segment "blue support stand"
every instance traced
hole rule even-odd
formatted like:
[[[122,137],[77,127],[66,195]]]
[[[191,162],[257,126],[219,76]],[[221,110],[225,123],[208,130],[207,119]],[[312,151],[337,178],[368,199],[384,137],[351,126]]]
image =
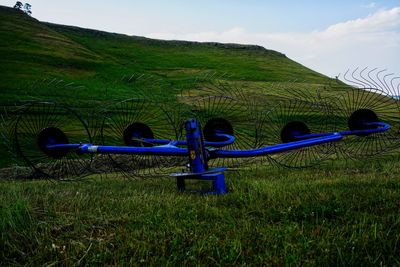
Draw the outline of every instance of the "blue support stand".
[[[224,194],[227,192],[226,187],[225,180],[225,176],[223,172],[219,172],[221,173],[206,174],[202,175],[202,179],[212,180],[212,192],[209,193],[220,194]]]
[[[220,168],[224,170],[219,171],[219,169],[211,170],[216,172],[207,172],[202,174],[188,173],[174,173],[170,175],[177,177],[177,187],[178,191],[182,192],[186,191],[185,180],[190,179],[201,180],[206,181],[210,181],[212,182],[212,186],[210,191],[204,191],[206,192],[198,191],[193,191],[195,192],[207,194],[225,194],[227,191],[225,181],[225,176],[223,171],[226,169]]]
[[[226,194],[226,189],[224,172],[227,168],[219,168],[209,169],[207,164],[208,160],[207,150],[206,150],[203,139],[200,125],[194,118],[185,122],[186,135],[188,151],[189,164],[190,172],[176,173],[170,175],[177,177],[177,189],[182,192],[185,191],[185,179],[191,179],[212,181],[212,186],[211,191],[205,192],[203,193],[210,194]]]

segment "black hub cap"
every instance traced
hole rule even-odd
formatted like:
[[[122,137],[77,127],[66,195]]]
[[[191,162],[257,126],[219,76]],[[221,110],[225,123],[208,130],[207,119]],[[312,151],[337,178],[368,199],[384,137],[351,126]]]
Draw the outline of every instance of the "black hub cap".
[[[204,138],[206,141],[215,142],[220,142],[226,140],[226,138],[216,136],[216,134],[225,134],[233,136],[234,132],[232,125],[226,120],[222,118],[214,118],[216,119],[212,119],[207,122],[203,129]]]
[[[123,133],[123,139],[126,146],[143,147],[150,147],[153,145],[137,139],[146,139],[144,138],[153,139],[154,135],[150,127],[145,124],[137,122],[133,123],[126,127]]]
[[[69,150],[68,148],[49,149],[48,146],[60,144],[68,144],[69,142],[67,137],[64,132],[57,128],[53,127],[50,127],[43,129],[39,134],[37,138],[37,142],[39,149],[47,155],[53,158],[58,159],[63,157],[66,156]]]
[[[294,121],[286,124],[281,131],[281,142],[286,143],[295,141],[299,141],[301,139],[295,138],[302,135],[310,134],[311,133],[309,129],[305,123],[298,121]]]
[[[377,122],[379,122],[379,119],[375,112],[371,110],[367,109],[360,109],[352,113],[348,120],[348,126],[351,131],[356,130],[362,130],[375,129],[379,127],[376,125],[366,125],[366,123]],[[359,136],[364,136],[369,134],[356,134]]]

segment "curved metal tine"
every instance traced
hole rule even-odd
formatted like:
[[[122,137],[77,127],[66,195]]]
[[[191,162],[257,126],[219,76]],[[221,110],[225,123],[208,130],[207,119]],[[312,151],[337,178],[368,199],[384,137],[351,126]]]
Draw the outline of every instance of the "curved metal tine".
[[[336,107],[335,112],[338,125],[338,132],[348,128],[348,121],[351,115],[356,111],[364,109],[373,111],[378,116],[379,120],[388,123],[393,126],[398,124],[398,107],[394,100],[381,90],[374,88],[366,88],[364,89],[355,88],[345,90],[337,97],[332,99],[331,105]],[[359,158],[374,156],[391,149],[396,145],[394,141],[396,134],[392,129],[386,132],[371,134],[367,136],[348,136],[342,141],[338,147],[339,154],[346,157]]]
[[[123,77],[118,81],[114,82],[110,87],[115,87],[119,90],[106,90],[106,92],[118,92],[118,94],[105,97],[112,100],[99,112],[101,119],[98,121],[100,132],[104,123],[104,115],[109,112],[109,108],[120,103],[126,102],[130,99],[140,99],[145,100],[150,103],[158,103],[156,110],[161,111],[160,103],[164,101],[159,98],[172,98],[173,92],[172,93],[170,84],[158,76],[139,73],[134,73]],[[117,171],[122,172],[122,176],[131,178],[134,177],[149,177],[156,176],[166,171],[159,171],[163,168],[152,168],[153,165],[162,165],[148,156],[120,155],[115,155],[111,156],[105,155],[97,155],[94,160],[94,163],[98,162],[97,166],[106,163],[108,172],[115,176]],[[136,112],[135,110],[127,111],[119,110],[120,114],[115,116],[120,116],[120,119],[111,123],[117,123],[119,124],[109,131],[119,131],[118,128],[125,127],[129,124],[123,126],[119,125],[121,120],[133,119],[136,117],[128,117]],[[121,131],[118,137],[108,139],[105,143],[101,132],[99,144],[124,145],[121,141]],[[150,111],[146,111],[145,114],[150,114]],[[167,158],[161,161],[166,162]],[[99,167],[99,172],[103,169]],[[148,165],[150,167],[142,167]],[[171,118],[175,117],[172,114]]]
[[[265,105],[266,101],[260,101],[260,99],[267,99],[271,100],[268,102],[273,103],[277,99],[289,99],[293,98],[302,99],[306,99],[310,102],[314,102],[317,97],[319,97],[318,93],[317,93],[311,97],[309,93],[308,96],[305,92],[296,90],[289,90],[293,88],[297,89],[298,85],[294,86],[292,85],[290,89],[289,88],[290,83],[283,84],[276,85],[274,86],[279,86],[280,92],[284,90],[281,89],[285,89],[289,92],[296,92],[295,96],[287,93],[286,95],[282,96],[273,95],[265,96],[265,95],[261,98],[257,95],[256,97],[246,99],[251,103],[251,107],[256,115],[254,116],[256,123],[256,145],[253,147],[259,147],[265,144],[259,140],[262,134],[260,134],[262,126],[259,126],[265,124],[265,118],[258,114],[262,114],[261,110],[265,109]],[[228,90],[221,90],[224,92],[224,95],[232,95],[232,93],[225,93],[230,91]],[[234,95],[244,95],[239,93]],[[325,105],[320,105],[320,106],[325,108]],[[267,161],[269,162],[271,161],[268,157]],[[264,103],[263,105],[258,103]],[[212,85],[215,87],[215,84]]]
[[[8,179],[29,179],[33,173],[31,169],[27,167],[23,167],[23,161],[20,160],[17,155],[16,145],[14,136],[14,132],[16,121],[16,119],[23,108],[22,106],[12,105],[7,104],[1,108],[0,113],[0,136],[1,142],[0,146],[3,154],[4,153],[8,155],[4,155],[8,160],[9,158],[8,164],[3,165],[3,178]]]
[[[281,113],[281,120],[288,124],[291,121],[298,120],[302,121],[303,118],[296,118],[296,112],[292,113],[288,111],[292,110],[301,109],[300,106],[295,104],[296,102],[308,107],[305,109],[315,109],[317,114],[320,114],[319,119],[315,119],[320,122],[320,127],[315,127],[312,129],[313,133],[320,133],[326,131],[332,132],[337,130],[334,120],[330,119],[332,112],[332,107],[328,105],[325,95],[330,89],[325,86],[323,88],[317,87],[310,88],[308,84],[299,81],[280,83],[278,92],[283,92],[284,98],[281,98],[277,106],[286,106],[288,107],[279,109],[276,107],[270,111],[266,110],[264,113],[267,114],[271,112],[274,114]],[[334,143],[307,149],[304,148],[302,152],[296,152],[274,155],[275,161],[279,165],[286,165],[283,163],[288,162],[286,167],[304,167],[314,165],[326,158],[333,158],[336,144]],[[269,142],[269,144],[277,143],[281,142],[279,133],[284,125],[280,127],[276,128],[275,131],[276,140],[273,142]],[[305,158],[309,157],[315,159],[314,164],[312,160],[302,160],[300,165],[298,158]],[[321,150],[323,146],[326,150],[323,157],[317,150]],[[321,122],[320,118],[325,116],[327,117],[326,122]],[[267,125],[270,118],[266,114],[266,119]],[[314,123],[312,120],[307,122],[307,124]],[[325,90],[324,95],[319,92],[323,90]],[[319,156],[321,159],[317,160]]]
[[[78,114],[86,114],[88,108],[86,107],[87,103],[81,102],[85,95],[87,88],[74,82],[68,82],[54,78],[49,79],[37,80],[21,86],[20,90],[24,92],[23,96],[17,101],[21,104],[29,104],[42,102],[45,103],[56,103],[60,106],[64,106]],[[49,175],[48,175],[37,170],[33,176],[37,178],[43,177],[48,179]],[[60,168],[64,168],[69,165],[60,163]],[[86,124],[88,123],[84,117],[79,116],[84,122]],[[51,179],[55,179],[52,175]],[[71,177],[67,179],[73,179]]]
[[[247,105],[245,105],[243,101],[239,101],[231,96],[224,96],[216,94],[205,96],[189,97],[185,100],[190,107],[191,105],[191,116],[195,117],[199,121],[203,128],[213,121],[222,119],[231,125],[235,139],[235,142],[220,149],[241,149],[254,148],[256,144],[256,138],[255,134],[256,132],[255,121],[251,112]],[[209,162],[210,167],[218,167],[225,166],[233,168],[248,160],[242,159],[214,159]]]
[[[11,109],[10,107],[4,106],[3,106],[0,111],[0,134],[2,139],[2,143],[8,148],[12,151],[13,144],[13,140],[12,136],[13,130],[15,126],[15,114]]]
[[[375,68],[369,71],[368,70],[368,67],[365,68],[358,72],[358,69],[356,69],[352,72],[352,76],[351,79],[347,79],[348,82],[358,85],[362,85],[358,88],[367,89],[375,89],[380,90],[386,93],[387,93],[391,90],[386,82],[387,77],[394,75],[393,73],[387,74],[385,74],[386,70],[379,70]],[[375,74],[375,78],[370,77],[374,72]],[[369,72],[367,74],[363,73],[367,71]]]
[[[289,100],[296,99],[304,101],[310,100],[311,101],[316,101],[319,95],[318,90],[313,91],[313,89],[308,87],[308,85],[300,81],[293,80],[295,81],[289,81],[285,83],[281,83],[274,85],[274,90],[279,91],[280,95],[284,96],[283,97],[282,100]]]
[[[320,103],[295,99],[280,100],[272,109],[265,111],[265,118],[261,133],[261,140],[263,140],[263,146],[267,146],[277,144],[284,142],[282,135],[284,130],[294,122],[304,124],[311,133],[332,132],[334,128],[334,120],[329,119],[324,103]],[[282,166],[293,168],[300,168],[312,166],[324,160],[333,158],[335,145],[329,143],[311,147],[302,148],[298,150],[289,151],[274,155],[269,156],[272,161]]]
[[[400,78],[399,76],[395,76],[390,79],[390,85],[386,85],[389,87],[389,92],[393,99],[399,100],[400,98]]]
[[[397,89],[394,83],[395,80],[400,79],[400,77],[391,77],[395,75],[394,73],[388,73],[386,69],[380,70],[378,68],[374,68],[369,71],[367,67],[358,72],[357,73],[358,69],[353,70],[351,79],[345,75],[345,79],[348,83],[357,85],[359,89],[360,87],[366,89],[381,90],[386,94],[394,97],[399,94]],[[387,80],[390,79],[390,82]]]
[[[385,69],[380,71],[376,73],[376,78],[379,82],[379,86],[380,85],[377,89],[379,89],[385,92],[386,93],[388,93],[389,89],[387,86],[385,79],[389,76],[391,76],[395,74],[393,73],[386,74],[387,70]]]
[[[93,102],[93,107],[89,118],[90,122],[88,123],[93,136],[93,144],[104,144],[104,142],[101,131],[104,123],[104,116],[107,112],[107,108],[112,106],[119,102],[122,102],[128,99],[145,99],[151,97],[155,99],[162,96],[164,92],[162,91],[169,85],[162,78],[152,75],[140,73],[131,73],[133,74],[123,76],[120,80],[115,81],[105,86],[102,91],[101,97]],[[131,178],[137,176],[142,176],[142,171],[138,172],[133,172],[132,169],[136,169],[135,164],[131,164],[128,162],[133,161],[132,158],[126,155],[114,156],[114,158],[107,155],[92,155],[94,156],[91,167],[93,172],[99,175],[105,176],[110,175],[113,177],[119,177],[118,172],[123,171],[126,175],[121,176]],[[98,107],[99,100],[102,104],[100,108]]]
[[[357,75],[361,78],[360,79],[364,80],[366,84],[364,87],[364,89],[384,95],[389,96],[395,99],[396,91],[397,91],[394,84],[393,83],[394,80],[399,79],[395,77],[391,79],[390,85],[388,84],[387,79],[395,74],[391,73],[386,73],[386,70],[379,70],[376,68],[370,70],[366,76],[364,73],[367,68],[365,68]],[[354,82],[350,79],[347,79],[349,83]],[[354,74],[357,71],[353,71]]]
[[[17,155],[25,161],[35,172],[35,176],[61,180],[68,179],[74,179],[88,175],[89,166],[91,160],[90,156],[84,155],[79,155],[73,151],[69,151],[59,156],[54,156],[47,154],[39,144],[38,138],[42,131],[51,127],[59,129],[66,137],[70,143],[91,142],[91,138],[86,125],[82,119],[72,110],[63,106],[54,103],[44,102],[33,102],[26,105],[17,118],[13,134],[14,134]]]
[[[355,76],[355,75],[358,70],[358,68],[354,69],[356,70],[351,71],[350,77],[348,77],[348,72],[349,74],[350,70],[347,70],[344,75],[343,77],[346,82],[350,84],[350,86],[360,88],[365,88],[365,83],[361,81],[358,80]]]
[[[92,154],[92,159],[90,167],[90,171],[94,174],[101,178],[106,178],[109,176],[115,176],[116,170],[114,165],[108,156],[109,155],[97,154]],[[95,106],[87,115],[87,122],[88,128],[92,138],[92,144],[97,145],[102,144],[101,135],[101,127],[104,119],[101,115],[103,109]]]
[[[368,71],[368,67],[366,67],[360,71],[359,75],[359,79],[361,79],[365,84],[364,88],[375,88],[375,86],[374,82],[367,78],[369,78],[369,73],[370,75],[371,71],[369,71],[367,76],[365,76],[364,72]],[[373,69],[372,72],[376,70],[377,69]]]
[[[56,102],[61,105],[67,106],[73,108],[84,108],[86,103],[82,103],[81,99],[85,99],[85,95],[87,91],[86,87],[73,82],[69,82],[54,78],[49,79],[37,80],[36,81],[27,83],[22,85],[19,89],[22,93],[17,101],[18,105],[26,103],[37,102]]]
[[[257,112],[254,108],[257,101],[257,99],[255,96],[258,92],[259,86],[257,89],[249,87],[249,83],[245,81],[237,80],[233,80],[231,76],[225,73],[217,73],[213,72],[197,78],[193,85],[191,90],[185,91],[180,95],[184,98],[191,97],[207,97],[214,96],[218,97],[220,96],[229,97],[233,99],[238,103],[242,103],[242,105],[247,107],[248,111],[254,116]]]
[[[228,121],[234,129],[235,142],[222,149],[229,149],[233,147],[252,148],[257,147],[257,111],[254,105],[256,99],[253,94],[255,90],[248,90],[248,83],[231,79],[230,75],[215,73],[208,73],[204,76],[202,76],[195,80],[190,90],[181,91],[180,101],[186,105],[191,111],[185,118],[196,117],[204,128],[207,122],[217,119],[223,119]],[[251,161],[253,159],[214,159],[209,162],[210,167],[216,167],[227,166],[232,168],[236,168],[245,162]]]
[[[127,99],[136,98],[147,98],[166,97],[173,94],[171,86],[169,82],[159,76],[149,74],[139,73],[131,73],[133,74],[123,76],[121,79],[111,84],[119,90],[109,90],[112,92],[118,91],[118,95],[113,95],[108,98],[113,99],[113,102],[118,101],[122,101]],[[111,101],[110,105],[113,104]]]
[[[181,135],[180,131],[175,126],[178,120],[173,113],[167,113],[164,101],[160,100],[156,102],[151,99],[139,98],[134,99],[130,99],[116,103],[107,108],[102,116],[105,118],[103,122],[101,131],[102,137],[102,144],[107,145],[127,145],[124,140],[124,135],[125,131],[131,124],[139,123],[147,125],[151,130],[154,138],[161,139],[177,139],[177,135]],[[143,155],[109,155],[112,164],[124,173],[131,178],[139,177],[140,178],[154,176],[168,172],[168,169],[175,167],[177,163],[175,158]]]
[[[369,83],[364,81],[363,76],[363,72],[368,68],[364,68],[359,72],[357,74],[358,69],[355,69],[352,73],[352,78],[355,82],[357,84],[361,84],[361,88],[367,88],[369,87]],[[358,74],[359,78],[357,76]]]

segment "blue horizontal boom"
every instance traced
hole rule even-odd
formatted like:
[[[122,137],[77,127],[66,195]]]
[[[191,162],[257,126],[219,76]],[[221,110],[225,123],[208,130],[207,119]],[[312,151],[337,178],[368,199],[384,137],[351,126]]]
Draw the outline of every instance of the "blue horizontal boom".
[[[261,156],[283,152],[312,146],[341,140],[344,137],[338,133],[332,133],[332,134],[325,136],[298,141],[275,145],[262,147],[257,149],[245,150],[217,150],[211,151],[211,158],[235,158],[254,157]]]

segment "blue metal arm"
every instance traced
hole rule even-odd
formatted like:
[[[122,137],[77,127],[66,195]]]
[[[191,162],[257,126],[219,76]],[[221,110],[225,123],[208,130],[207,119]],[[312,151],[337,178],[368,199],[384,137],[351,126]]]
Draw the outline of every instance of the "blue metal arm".
[[[167,147],[174,149],[177,148],[174,146],[187,146],[188,143],[187,140],[170,140],[154,139],[145,139],[139,139],[145,143],[158,144],[163,146],[151,147],[152,149],[162,147],[164,152],[160,153],[165,153]],[[216,134],[217,137],[222,137],[227,139],[225,141],[215,142],[210,142],[206,141],[203,143],[207,146],[218,147],[223,147],[231,144],[235,142],[235,137],[230,135],[224,134]],[[56,144],[54,145],[48,145],[47,148],[50,149],[66,149],[64,148],[72,149],[76,149],[80,148],[85,145],[79,144]],[[139,148],[138,153],[144,153],[145,150]],[[138,147],[130,147],[133,152]],[[119,148],[123,146],[114,146],[114,148]],[[110,146],[100,146],[103,147],[112,147]],[[85,153],[88,151],[80,151]],[[109,148],[106,150],[109,151]]]
[[[307,147],[340,140],[344,137],[338,133],[331,133],[330,135],[315,138],[287,143],[268,146],[262,147],[258,149],[244,150],[218,150],[210,151],[210,158],[233,158],[254,157],[277,153]]]
[[[211,158],[229,158],[252,157],[261,156],[271,154],[278,153],[300,148],[307,147],[330,142],[338,141],[342,139],[344,135],[370,134],[384,132],[390,129],[392,127],[388,124],[383,122],[371,122],[369,123],[365,123],[365,125],[372,126],[377,126],[380,128],[372,129],[358,130],[337,132],[325,133],[312,134],[304,135],[296,137],[299,141],[263,147],[258,149],[246,150],[220,150],[210,151]]]
[[[221,137],[226,139],[227,140],[216,142],[204,141],[204,145],[206,146],[219,147],[223,147],[231,144],[235,142],[235,137],[230,135],[224,134],[215,134],[216,137]],[[163,145],[165,144],[169,144],[172,140],[154,139],[150,139],[146,138],[144,139],[138,139],[138,141],[142,141],[147,143]],[[181,146],[187,146],[188,143],[187,140],[178,140],[176,141],[176,145]]]
[[[359,134],[365,135],[384,132],[390,129],[392,127],[388,124],[383,122],[371,122],[369,123],[363,123],[367,126],[375,126],[379,127],[374,129],[354,130],[349,130],[338,132],[339,134],[344,135],[361,135]],[[326,136],[331,134],[334,132],[330,132],[326,133],[320,133],[303,135],[299,136],[295,136],[295,138],[301,140]]]
[[[392,127],[388,124],[383,122],[372,122],[368,123],[365,123],[365,125],[370,126],[377,126],[380,128],[372,129],[359,130],[347,131],[343,131],[339,133],[342,135],[351,135],[368,134],[379,133],[384,132],[390,129]]]
[[[83,145],[81,144],[55,144],[53,145],[47,145],[46,148],[51,150],[52,149],[67,149],[65,148],[72,149],[77,149]]]
[[[144,155],[148,155],[171,156],[187,156],[189,151],[185,148],[180,148],[173,146],[169,146],[143,147],[138,147],[116,146],[98,146],[90,144],[85,144],[78,147],[79,152],[84,153],[110,154],[121,154]]]

